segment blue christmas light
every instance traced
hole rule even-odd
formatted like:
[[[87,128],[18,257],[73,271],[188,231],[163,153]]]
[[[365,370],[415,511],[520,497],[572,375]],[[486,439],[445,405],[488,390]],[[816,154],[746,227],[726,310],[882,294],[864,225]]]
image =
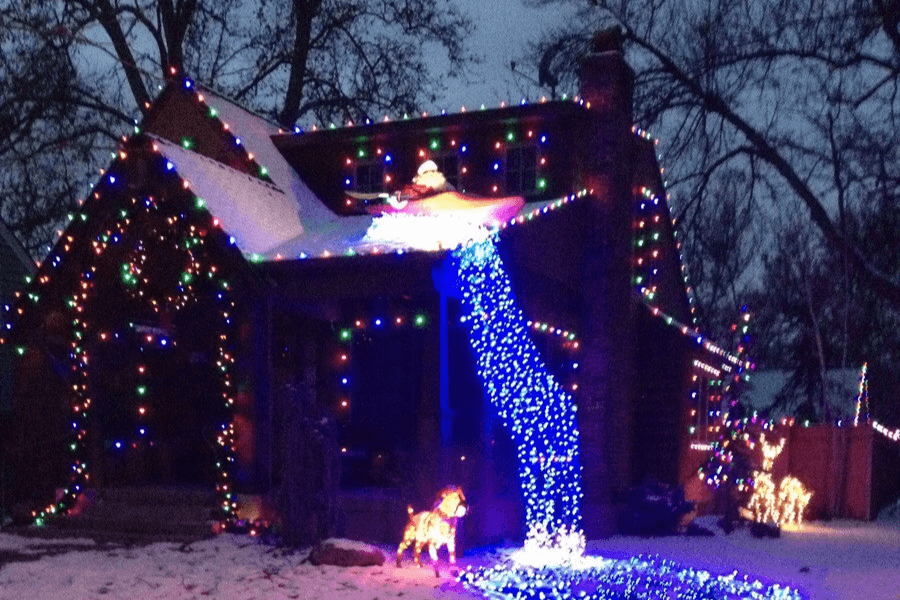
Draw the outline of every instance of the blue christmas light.
[[[609,559],[601,557],[586,557],[569,566],[536,568],[517,564],[511,561],[492,566],[469,570],[461,574],[460,581],[468,588],[481,593],[483,597],[493,599],[544,600],[665,600],[676,598],[683,600],[801,600],[804,596],[794,588],[777,584],[768,584],[733,573],[726,575],[715,575],[705,570],[690,568],[656,556],[640,556],[626,559]]]
[[[582,535],[582,521],[580,506],[582,496],[579,445],[575,402],[548,372],[529,335],[526,321],[516,302],[493,237],[457,249],[454,253],[462,290],[463,321],[468,329],[470,343],[476,356],[477,370],[489,398],[509,432],[517,450],[520,483],[525,500],[526,524],[529,540],[541,535],[549,545],[557,544],[563,536]]]

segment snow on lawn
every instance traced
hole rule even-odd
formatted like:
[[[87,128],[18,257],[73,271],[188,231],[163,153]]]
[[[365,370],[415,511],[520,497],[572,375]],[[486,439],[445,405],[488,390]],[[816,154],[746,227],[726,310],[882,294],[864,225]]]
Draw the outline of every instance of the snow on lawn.
[[[21,562],[11,562],[0,567],[0,600],[156,599],[177,600],[209,598],[235,600],[255,598],[317,600],[384,600],[401,597],[405,600],[453,598],[462,587],[450,577],[436,578],[431,568],[417,569],[409,563],[399,570],[388,560],[383,567],[344,568],[303,563],[308,553],[272,547],[245,536],[222,535],[184,547],[170,543],[158,543],[145,546],[74,550],[37,559],[30,555]],[[42,543],[51,549],[68,540],[35,540],[0,533],[0,557],[9,560],[9,551],[32,555]]]
[[[735,570],[768,583],[782,583],[798,589],[811,600],[900,600],[900,528],[895,524],[880,522],[840,521],[805,523],[800,531],[783,531],[778,539],[755,539],[750,534],[747,527],[725,536],[714,524],[715,518],[705,517],[697,521],[718,534],[713,537],[676,537],[646,538],[617,536],[606,540],[593,541],[588,544],[588,553],[618,558],[642,554],[656,554],[679,563],[721,574]]]
[[[316,567],[304,562],[307,553],[272,547],[248,537],[225,535],[188,545],[165,543],[128,547],[102,546],[83,539],[41,540],[0,533],[0,600],[91,600],[128,598],[179,600],[211,598],[233,600],[257,598],[317,600],[460,599],[473,597],[450,577],[445,563],[439,580],[430,568],[416,569],[408,556],[402,569],[394,568],[391,548],[383,547],[388,560],[383,567],[352,568]],[[745,529],[712,537],[677,537],[655,538],[618,537],[589,543],[589,553],[618,559],[638,554],[656,554],[686,566],[706,569],[715,574],[727,574],[735,570],[766,583],[780,583],[800,588],[809,600],[900,600],[900,526],[874,522],[836,521],[806,524],[802,531],[785,531],[779,539],[753,539]],[[491,551],[469,551],[460,560],[461,566],[493,564],[499,555]],[[715,530],[708,520],[703,525]]]

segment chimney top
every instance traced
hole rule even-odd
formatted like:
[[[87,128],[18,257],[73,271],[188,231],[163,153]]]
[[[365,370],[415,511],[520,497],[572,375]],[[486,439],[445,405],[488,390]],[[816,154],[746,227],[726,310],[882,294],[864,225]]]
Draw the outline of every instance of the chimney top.
[[[621,28],[615,26],[595,32],[592,38],[591,45],[591,52],[600,52],[615,51],[622,52],[622,47],[623,37]]]

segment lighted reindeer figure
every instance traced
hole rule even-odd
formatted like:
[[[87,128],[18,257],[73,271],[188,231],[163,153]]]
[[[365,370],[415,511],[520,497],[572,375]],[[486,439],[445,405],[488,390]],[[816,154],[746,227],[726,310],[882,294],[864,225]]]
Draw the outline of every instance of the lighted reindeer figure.
[[[776,488],[771,475],[775,460],[783,450],[786,442],[783,437],[777,445],[766,442],[765,434],[760,434],[760,441],[763,457],[762,470],[754,471],[754,488],[746,508],[752,520],[763,523],[773,522],[777,525],[801,525],[802,515],[812,495],[797,478],[790,476],[784,477]]]
[[[802,523],[803,513],[812,496],[812,492],[808,491],[799,480],[791,476],[787,476],[779,483],[778,498],[778,510],[780,514],[780,524],[795,524],[799,527]]]
[[[421,567],[420,555],[423,548],[427,545],[436,576],[439,576],[437,551],[442,546],[447,546],[450,565],[456,565],[455,541],[458,519],[466,514],[467,510],[466,500],[462,490],[454,485],[442,490],[432,510],[414,513],[412,506],[408,506],[409,521],[405,528],[402,540],[397,550],[396,566],[400,568],[403,551],[415,542],[414,551],[415,564]]]
[[[746,507],[750,514],[753,520],[761,523],[774,522],[778,523],[778,517],[775,499],[776,487],[772,479],[771,474],[757,471],[754,475],[753,488],[753,493],[750,498]]]

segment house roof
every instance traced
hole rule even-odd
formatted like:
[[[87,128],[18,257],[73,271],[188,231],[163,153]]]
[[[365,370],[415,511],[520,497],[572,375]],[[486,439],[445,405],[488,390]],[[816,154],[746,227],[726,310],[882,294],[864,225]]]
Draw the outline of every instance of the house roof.
[[[160,150],[175,166],[180,175],[190,183],[192,191],[205,201],[208,209],[221,223],[243,253],[258,261],[359,254],[389,251],[426,251],[443,249],[442,245],[418,244],[400,238],[375,240],[366,237],[376,218],[372,215],[338,215],[313,193],[288,162],[279,149],[288,137],[276,125],[205,88],[202,92],[203,102],[215,109],[218,118],[228,126],[228,130],[266,171],[271,183],[239,171],[178,144],[155,137]],[[561,199],[554,199],[526,204],[513,219],[517,222],[554,207]],[[470,118],[485,119],[495,112],[506,115],[518,107],[472,113]],[[418,119],[422,123],[436,126],[444,122],[445,117]],[[529,114],[547,110],[548,106],[520,107]],[[581,109],[571,103],[564,103],[569,111]],[[468,115],[447,116],[448,122]],[[380,123],[370,128],[384,128]],[[335,131],[321,134],[334,135]]]
[[[742,402],[750,408],[761,412],[765,411],[770,419],[795,416],[799,407],[810,399],[810,395],[801,382],[797,381],[792,371],[780,370],[766,370],[754,373],[750,378],[749,383],[741,398]],[[854,415],[859,391],[861,372],[858,368],[828,369],[825,374],[826,380],[825,399],[836,418],[847,419]]]
[[[35,264],[20,243],[2,221],[0,221],[0,298],[4,299],[23,284],[22,277],[27,274],[33,274],[36,270]]]
[[[276,246],[301,234],[304,230],[298,214],[296,200],[285,194],[280,188],[163,139],[154,137],[160,152],[172,163],[181,177],[188,181],[194,194],[205,201],[207,209],[220,221],[223,228],[234,238],[235,242],[243,252],[264,254]]]

